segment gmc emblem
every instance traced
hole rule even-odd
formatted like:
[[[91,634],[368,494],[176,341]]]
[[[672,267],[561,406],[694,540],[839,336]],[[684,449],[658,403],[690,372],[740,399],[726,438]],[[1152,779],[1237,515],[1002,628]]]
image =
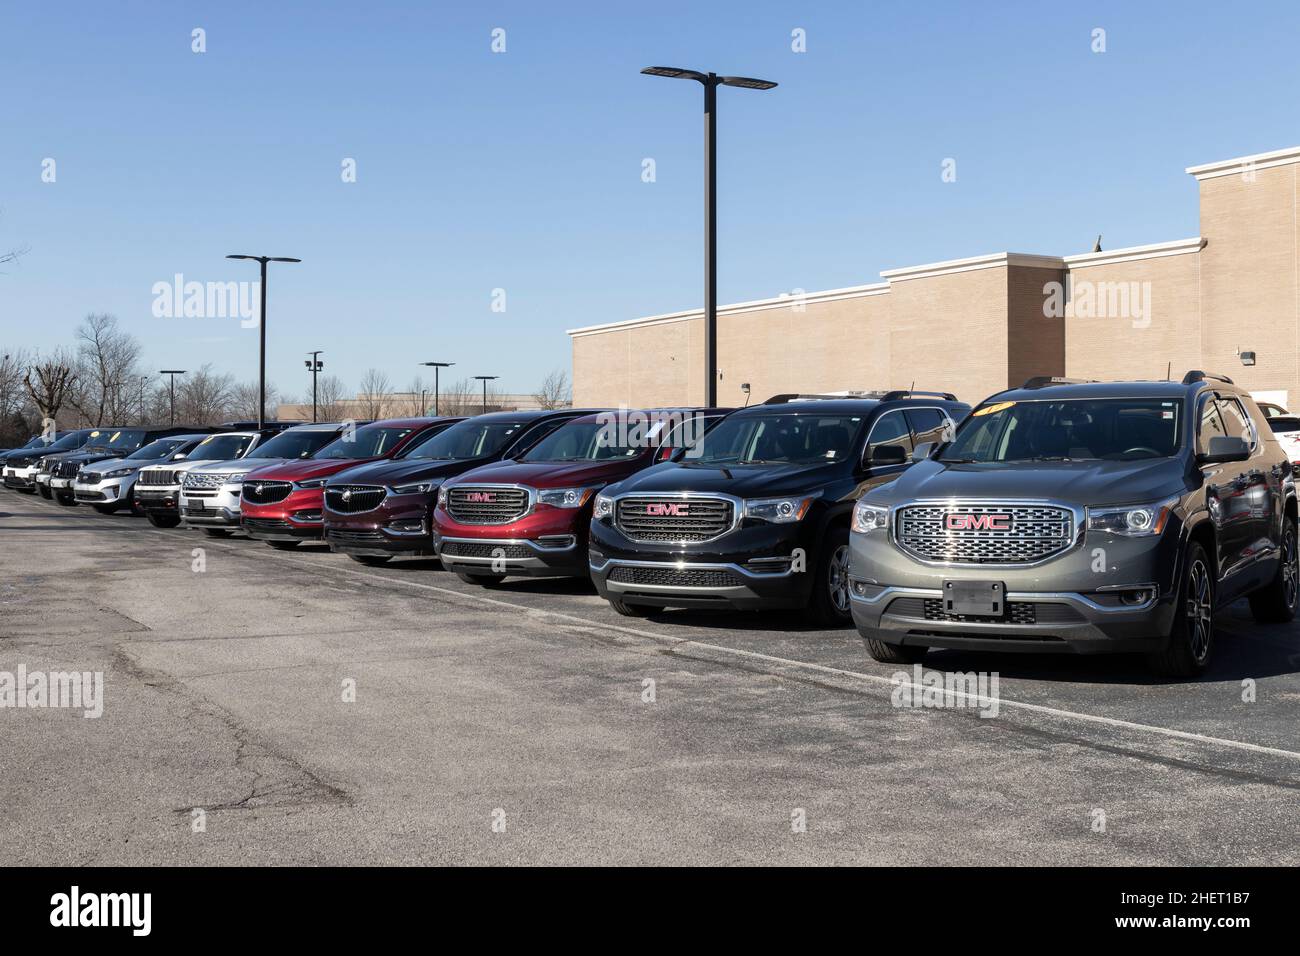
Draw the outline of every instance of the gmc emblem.
[[[646,515],[651,516],[684,517],[689,515],[688,505],[683,503],[651,503],[646,506]]]
[[[951,531],[1010,531],[1012,526],[1012,516],[1007,514],[976,514],[950,513],[945,516],[945,529]]]
[[[495,501],[495,493],[487,492],[470,492],[466,494],[466,501],[474,503],[491,503]]]

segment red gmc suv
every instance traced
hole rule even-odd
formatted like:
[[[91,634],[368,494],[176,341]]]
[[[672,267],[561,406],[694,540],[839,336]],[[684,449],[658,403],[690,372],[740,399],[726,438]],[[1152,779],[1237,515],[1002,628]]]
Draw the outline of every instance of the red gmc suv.
[[[264,540],[273,547],[290,550],[305,540],[320,540],[323,536],[323,498],[326,479],[338,472],[369,462],[390,458],[409,445],[432,436],[462,419],[455,418],[410,418],[384,420],[346,431],[307,459],[275,464],[249,472],[242,483],[241,527],[251,537]]]
[[[441,485],[434,514],[436,550],[445,568],[471,583],[494,584],[508,575],[587,577],[587,531],[591,516],[591,501],[602,488],[663,461],[689,453],[707,429],[725,416],[730,409],[658,409],[643,411],[604,412],[575,419],[552,432],[517,459],[479,467]]]

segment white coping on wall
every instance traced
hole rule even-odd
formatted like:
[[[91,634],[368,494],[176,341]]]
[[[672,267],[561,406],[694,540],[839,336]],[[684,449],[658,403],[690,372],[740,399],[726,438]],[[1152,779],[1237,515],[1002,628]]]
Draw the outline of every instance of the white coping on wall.
[[[1199,252],[1206,244],[1204,237],[1194,237],[1186,239],[1154,244],[1066,256],[1063,261],[1070,270],[1087,267],[1194,253]]]
[[[1186,173],[1194,176],[1198,181],[1240,173],[1249,168],[1257,169],[1268,168],[1300,162],[1300,146],[1297,146],[1189,167],[1185,168]]]
[[[1065,266],[1061,257],[1002,252],[976,257],[946,261],[882,271],[881,276],[890,282],[905,281],[1000,267],[1015,266],[1038,268],[1060,269]]]

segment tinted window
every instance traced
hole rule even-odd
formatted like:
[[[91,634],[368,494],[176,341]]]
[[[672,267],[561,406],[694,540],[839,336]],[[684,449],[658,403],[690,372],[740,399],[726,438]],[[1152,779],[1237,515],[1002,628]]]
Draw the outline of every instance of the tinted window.
[[[346,432],[316,453],[315,458],[324,459],[356,459],[378,457],[389,454],[398,443],[413,431],[411,427],[368,426],[351,432]]]
[[[527,461],[598,461],[636,457],[649,447],[648,443],[637,443],[627,428],[620,429],[616,421],[598,422],[571,422],[555,430],[532,446],[522,458]]]
[[[954,441],[945,449],[942,461],[1129,460],[1173,456],[1179,448],[1181,401],[1132,397],[1128,399],[1080,399],[1060,401],[995,402],[977,408],[963,423]]]
[[[938,409],[930,408],[907,409],[906,415],[911,426],[915,443],[919,444],[927,442],[938,443],[943,442],[949,418]]]
[[[1300,431],[1300,417],[1279,415],[1269,418],[1268,424],[1274,433],[1283,433]]]
[[[206,460],[221,461],[240,458],[247,450],[253,439],[252,435],[222,434],[208,437],[198,444],[188,457],[193,460]]]
[[[689,460],[693,463],[702,464],[793,463],[809,464],[841,461],[850,454],[863,422],[862,416],[771,413],[733,416],[726,418],[710,431],[700,444],[700,453]]]
[[[310,457],[337,437],[337,432],[330,430],[314,430],[296,431],[291,429],[280,434],[266,443],[254,449],[248,459],[298,459]]]
[[[876,448],[885,445],[895,445],[901,447],[909,454],[913,449],[908,421],[902,409],[884,413],[874,424],[869,436],[865,456],[869,461]]]
[[[1220,399],[1218,402],[1221,418],[1228,436],[1240,438],[1253,445],[1254,438],[1248,417],[1238,402],[1233,399]]]
[[[87,450],[94,450],[101,449],[122,454],[138,449],[144,444],[146,433],[143,429],[122,429],[113,431],[102,429],[87,442]]]
[[[126,456],[129,460],[157,461],[167,457],[172,453],[183,450],[183,447],[194,443],[191,441],[172,439],[159,439]]]
[[[400,457],[407,459],[444,460],[462,460],[494,455],[498,453],[509,443],[520,436],[525,425],[521,422],[480,422],[470,419],[453,425],[429,440],[421,443]]]

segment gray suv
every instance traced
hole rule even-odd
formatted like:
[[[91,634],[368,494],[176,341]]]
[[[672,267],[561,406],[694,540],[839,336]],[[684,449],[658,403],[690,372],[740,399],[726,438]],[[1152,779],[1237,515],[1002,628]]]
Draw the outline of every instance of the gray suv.
[[[948,444],[916,448],[917,463],[888,484],[867,492],[855,507],[851,538],[850,587],[853,620],[875,660],[894,663],[918,661],[930,647],[1040,652],[1142,652],[1159,674],[1193,677],[1205,668],[1214,645],[1214,611],[1246,596],[1257,621],[1290,622],[1297,609],[1296,493],[1291,465],[1254,400],[1228,378],[1195,371],[1179,382],[1086,383],[1040,378],[990,397],[972,412]]]

